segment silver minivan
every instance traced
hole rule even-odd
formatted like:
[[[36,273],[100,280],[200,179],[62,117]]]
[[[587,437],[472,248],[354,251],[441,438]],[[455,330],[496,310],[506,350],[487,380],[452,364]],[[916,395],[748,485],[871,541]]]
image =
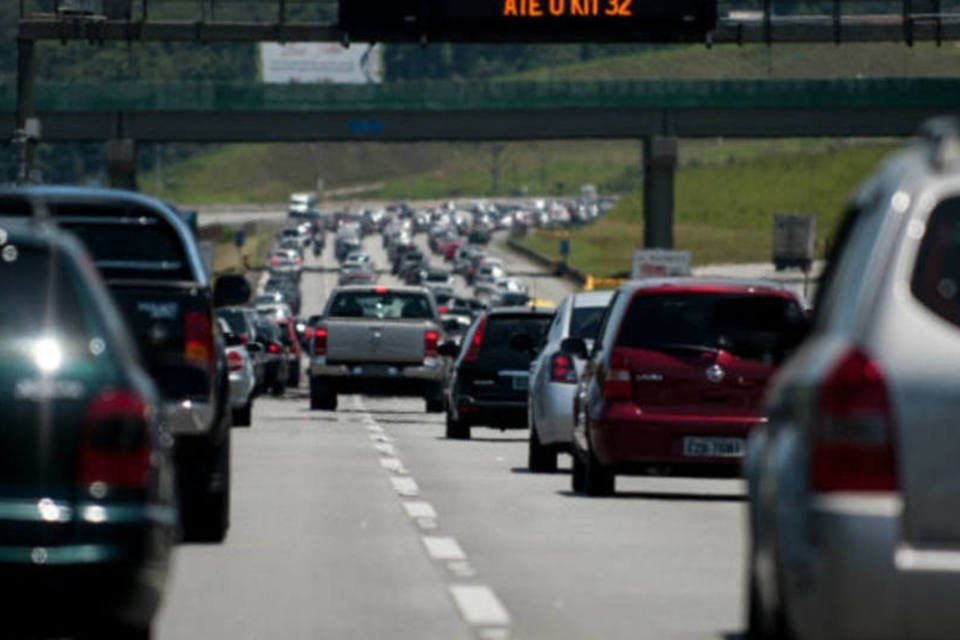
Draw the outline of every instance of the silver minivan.
[[[778,373],[767,396],[769,423],[749,441],[745,465],[750,497],[747,610],[751,637],[946,639],[960,638],[960,497],[960,229],[960,138],[955,121],[939,120],[926,124],[923,135],[912,147],[890,160],[858,193],[843,222],[819,294],[811,336]]]

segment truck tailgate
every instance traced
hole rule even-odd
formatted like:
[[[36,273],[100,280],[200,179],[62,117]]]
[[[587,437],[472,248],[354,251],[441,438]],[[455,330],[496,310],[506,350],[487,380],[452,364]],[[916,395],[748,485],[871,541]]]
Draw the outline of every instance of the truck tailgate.
[[[436,328],[432,323],[420,320],[393,320],[375,321],[367,319],[331,319],[326,324],[328,333],[327,346],[327,362],[332,363],[354,363],[369,362],[399,364],[421,364],[424,359],[424,335],[426,331]]]

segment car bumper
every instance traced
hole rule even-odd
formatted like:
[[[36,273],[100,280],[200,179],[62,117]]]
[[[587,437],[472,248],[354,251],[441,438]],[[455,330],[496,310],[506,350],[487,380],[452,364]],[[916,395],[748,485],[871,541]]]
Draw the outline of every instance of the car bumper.
[[[230,374],[229,378],[230,386],[229,399],[230,397],[230,408],[235,409],[244,407],[248,402],[253,393],[255,386],[255,380],[251,375],[237,374]]]
[[[898,497],[857,494],[838,494],[813,497],[809,514],[813,543],[806,552],[781,551],[786,610],[791,625],[799,639],[837,640],[869,637],[878,640],[947,639],[960,637],[960,611],[953,604],[960,589],[960,550],[920,550],[903,545],[900,501]]]
[[[608,407],[604,414],[590,424],[592,441],[595,453],[599,461],[606,465],[621,466],[628,472],[631,465],[665,464],[682,465],[740,467],[742,456],[726,457],[688,456],[684,454],[684,437],[745,439],[756,426],[763,423],[763,418],[742,416],[720,418],[685,415],[661,415],[644,413],[632,403],[614,403]]]
[[[314,359],[310,362],[309,372],[312,377],[323,378],[336,385],[342,383],[346,384],[352,381],[361,382],[365,380],[373,380],[384,381],[388,384],[404,381],[418,381],[428,383],[441,383],[444,379],[445,373],[444,368],[439,360],[426,363],[422,365],[381,365],[373,363],[339,364],[327,364],[324,360]]]
[[[540,440],[544,444],[568,445],[572,442],[573,422],[573,404],[577,389],[577,385],[569,384],[549,383],[543,388],[542,413],[534,413],[533,418]]]
[[[205,434],[211,430],[215,411],[212,403],[205,401],[189,400],[171,401],[164,401],[164,410],[171,432],[175,435],[188,435]]]
[[[526,402],[499,401],[478,400],[465,396],[459,396],[454,408],[457,419],[467,426],[487,426],[503,429],[525,429],[528,425],[528,412]]]

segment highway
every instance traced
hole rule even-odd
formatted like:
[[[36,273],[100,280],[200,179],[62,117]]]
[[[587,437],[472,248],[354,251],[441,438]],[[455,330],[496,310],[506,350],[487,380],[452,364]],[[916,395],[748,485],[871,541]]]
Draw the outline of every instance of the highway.
[[[662,478],[620,478],[615,498],[583,498],[570,493],[569,458],[562,455],[559,474],[531,474],[526,470],[527,433],[476,429],[471,441],[446,441],[442,414],[425,414],[423,400],[342,397],[338,412],[309,412],[305,385],[281,398],[260,397],[255,404],[253,427],[233,429],[232,528],[223,546],[185,545],[178,549],[164,607],[154,626],[160,640],[365,638],[438,639],[678,639],[738,637],[742,624],[744,489],[741,481]],[[303,316],[319,312],[335,282],[336,273],[307,273],[303,277]],[[534,295],[559,300],[570,290],[570,284],[550,278],[533,278]],[[368,237],[365,246],[379,266],[387,265],[378,237]],[[505,256],[510,270],[531,271],[536,267],[514,256]],[[330,245],[319,261],[309,258],[313,266],[335,267]]]

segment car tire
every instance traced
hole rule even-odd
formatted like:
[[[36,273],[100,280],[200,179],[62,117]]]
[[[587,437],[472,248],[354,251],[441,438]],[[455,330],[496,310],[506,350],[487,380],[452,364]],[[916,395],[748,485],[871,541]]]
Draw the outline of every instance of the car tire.
[[[795,636],[788,625],[785,613],[781,605],[771,612],[764,611],[764,607],[756,581],[754,565],[754,552],[751,548],[747,579],[748,594],[746,603],[747,609],[746,613],[747,627],[745,635],[746,640],[794,640]]]
[[[310,380],[310,406],[311,410],[318,410],[335,411],[337,408],[337,394],[330,388],[329,384],[320,379],[311,377]]]
[[[242,407],[232,410],[232,425],[240,427],[250,427],[252,420],[252,400],[248,400],[248,402]]]
[[[299,364],[291,369],[290,369],[288,378],[287,383],[287,387],[294,388],[298,388],[300,381],[300,373]]]
[[[208,491],[189,500],[186,507],[192,517],[184,525],[184,539],[188,542],[213,543],[222,543],[226,538],[230,522],[230,487],[231,483],[230,460],[230,437],[229,430],[218,445],[206,445],[211,448],[210,459],[207,463],[213,467],[210,471],[220,471],[222,484],[220,490]]]
[[[540,439],[536,428],[535,423],[531,422],[528,453],[528,466],[531,472],[555,472],[557,469],[557,459],[558,455],[555,449],[543,445]]]
[[[79,640],[150,640],[152,633],[149,625],[145,626],[139,626],[116,622],[112,622],[102,624],[86,633],[78,636]]]
[[[571,476],[571,487],[573,492],[578,493],[585,493],[586,489],[585,482],[585,466],[582,458],[575,450],[572,456],[573,460]]]
[[[442,399],[434,399],[426,398],[426,413],[440,413],[444,411],[444,407]]]
[[[584,464],[584,490],[587,495],[594,497],[609,496],[614,494],[615,490],[615,474],[610,470],[604,467],[597,459],[592,450],[588,448],[586,452]]]
[[[454,419],[448,412],[446,415],[446,439],[469,440],[471,436],[469,425],[465,425],[462,421]]]
[[[279,397],[283,395],[286,387],[285,383],[278,380],[272,386],[270,390],[271,395],[275,397]]]

